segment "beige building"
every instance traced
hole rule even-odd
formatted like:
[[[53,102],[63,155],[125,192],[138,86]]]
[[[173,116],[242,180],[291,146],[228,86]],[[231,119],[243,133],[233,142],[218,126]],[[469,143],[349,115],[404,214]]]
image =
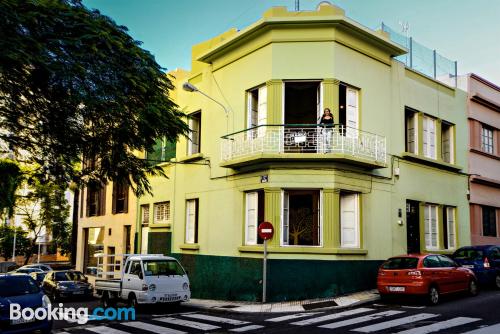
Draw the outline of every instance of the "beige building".
[[[105,255],[102,264],[115,264],[114,269],[119,272],[120,268],[119,257],[115,259],[106,255],[134,253],[134,241],[136,210],[136,198],[131,188],[127,185],[110,182],[102,187],[89,186],[81,190],[77,248],[77,256],[76,269],[80,270],[89,275],[96,275],[100,270],[111,271],[113,266],[100,266],[101,260],[97,255],[101,254]]]

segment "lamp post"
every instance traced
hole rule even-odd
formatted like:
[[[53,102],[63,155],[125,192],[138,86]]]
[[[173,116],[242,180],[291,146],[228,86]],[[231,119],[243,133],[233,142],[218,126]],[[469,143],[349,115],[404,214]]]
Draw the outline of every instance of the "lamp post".
[[[200,90],[195,86],[192,84],[188,82],[185,82],[182,87],[183,87],[183,90],[190,92],[197,92],[203,95],[209,99],[216,103],[223,108],[224,111],[227,118],[229,112],[227,108],[221,103]]]

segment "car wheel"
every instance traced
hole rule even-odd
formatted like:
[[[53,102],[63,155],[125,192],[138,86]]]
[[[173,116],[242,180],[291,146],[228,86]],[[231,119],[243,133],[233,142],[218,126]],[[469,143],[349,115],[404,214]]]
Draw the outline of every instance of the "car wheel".
[[[473,278],[469,283],[468,293],[472,296],[476,296],[478,293],[478,288],[477,283]]]
[[[137,299],[135,295],[136,294],[131,293],[128,298],[128,306],[136,309],[138,308],[138,304]]]
[[[437,305],[438,304],[440,300],[440,296],[439,291],[436,286],[431,286],[429,289],[428,296],[428,300],[429,304],[433,305]]]
[[[500,289],[500,274],[497,274],[495,280],[495,285],[497,289]]]

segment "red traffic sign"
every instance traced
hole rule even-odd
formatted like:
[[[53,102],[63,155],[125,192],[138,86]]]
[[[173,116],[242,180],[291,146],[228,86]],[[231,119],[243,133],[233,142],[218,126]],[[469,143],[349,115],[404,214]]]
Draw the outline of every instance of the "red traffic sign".
[[[273,225],[269,222],[262,222],[258,227],[258,234],[260,237],[261,238],[265,240],[268,240],[272,238],[274,233]]]

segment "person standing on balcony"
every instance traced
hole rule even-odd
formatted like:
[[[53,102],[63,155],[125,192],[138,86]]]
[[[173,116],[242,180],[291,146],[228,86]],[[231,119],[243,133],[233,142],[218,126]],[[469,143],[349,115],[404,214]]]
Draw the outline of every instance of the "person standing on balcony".
[[[332,144],[331,141],[334,122],[334,119],[330,109],[325,107],[323,115],[321,117],[320,122],[322,134],[322,139],[323,153],[330,153]]]

